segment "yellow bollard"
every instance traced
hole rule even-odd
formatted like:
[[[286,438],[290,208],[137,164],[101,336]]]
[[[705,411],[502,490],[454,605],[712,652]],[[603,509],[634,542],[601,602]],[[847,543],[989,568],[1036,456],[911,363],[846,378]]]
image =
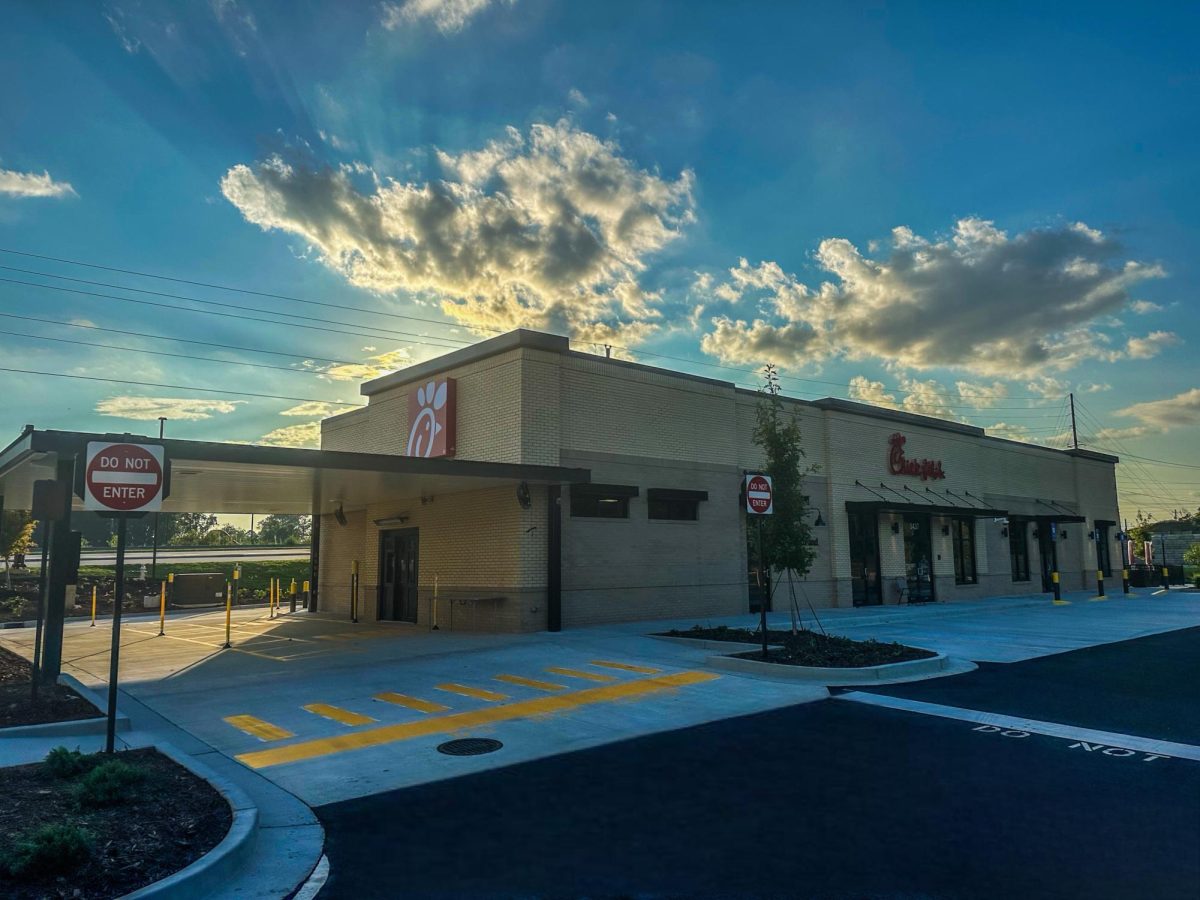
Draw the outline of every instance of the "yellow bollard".
[[[91,627],[95,627],[96,622],[97,602],[97,589],[94,584],[92,588],[91,609]]]
[[[296,611],[297,585],[295,578],[292,578],[290,583],[289,592],[290,605],[289,612],[293,613]]]
[[[166,595],[166,581],[160,582],[160,631],[158,636],[165,636],[165,617]]]
[[[311,608],[311,603],[310,580],[303,580],[303,589],[305,608],[307,610]]]
[[[229,580],[226,583],[226,641],[223,646],[224,650],[231,647],[231,620],[232,594]]]

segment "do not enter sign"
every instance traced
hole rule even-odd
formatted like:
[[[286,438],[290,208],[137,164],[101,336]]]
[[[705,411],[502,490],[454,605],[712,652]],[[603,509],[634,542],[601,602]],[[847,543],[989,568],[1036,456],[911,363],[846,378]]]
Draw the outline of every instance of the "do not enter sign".
[[[121,512],[154,512],[161,510],[164,479],[164,450],[162,446],[121,443],[90,442],[87,447],[83,501],[84,509]]]
[[[768,515],[773,513],[773,487],[771,477],[766,475],[758,474],[746,476],[745,485],[746,507],[748,513],[756,515]]]

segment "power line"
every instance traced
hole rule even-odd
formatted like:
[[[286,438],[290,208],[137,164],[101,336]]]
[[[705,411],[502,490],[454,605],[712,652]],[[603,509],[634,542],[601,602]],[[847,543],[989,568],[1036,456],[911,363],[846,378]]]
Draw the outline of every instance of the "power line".
[[[1194,469],[1200,469],[1200,465],[1183,463],[1129,454],[1119,454],[1135,459],[1164,465]],[[1090,448],[1099,450],[1102,452],[1114,453],[1118,452],[1107,448],[1097,446]]]
[[[199,387],[186,385],[177,385],[117,379],[101,377],[40,371],[6,367],[0,367],[0,372],[6,372],[58,378],[82,380],[137,386],[201,392],[233,396],[301,402],[321,403],[361,408],[366,404],[334,400],[287,396]]]
[[[369,314],[420,322],[446,328],[454,328],[454,323],[433,319],[297,297],[289,295],[174,277],[0,247],[0,252],[42,260],[182,284],[337,309],[349,309]],[[178,295],[14,267],[0,266],[0,268],[57,279],[201,303],[213,303],[238,309],[242,307]],[[718,369],[756,375],[761,370],[741,368],[707,360],[669,355],[641,349],[610,345],[616,349],[646,357],[667,360]],[[926,390],[916,391],[884,385],[886,390],[907,395],[929,393],[942,398],[962,398],[962,394]],[[779,375],[782,380],[849,388],[853,384],[805,378],[793,375]],[[1020,395],[980,391],[977,395],[1009,399],[1046,400],[1044,396]],[[252,307],[251,310],[308,319],[313,318]],[[478,325],[471,325],[476,330],[500,334],[504,330]],[[433,336],[437,339],[467,344],[472,342],[450,337]],[[353,327],[375,327],[358,323],[334,322]],[[960,408],[985,408],[979,405],[960,404]],[[1021,409],[1025,407],[1009,407],[1006,409]]]
[[[361,362],[325,357],[313,354],[285,352],[253,347],[245,347],[219,342],[202,341],[174,336],[102,327],[94,325],[0,312],[0,317],[68,327],[92,330],[128,336],[190,344],[232,351],[250,352],[304,360],[310,360],[341,365],[361,365]]]

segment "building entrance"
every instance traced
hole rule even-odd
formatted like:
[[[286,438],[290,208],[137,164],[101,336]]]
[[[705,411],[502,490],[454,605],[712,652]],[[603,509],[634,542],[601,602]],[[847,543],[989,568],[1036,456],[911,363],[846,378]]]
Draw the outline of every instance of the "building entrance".
[[[1043,521],[1038,524],[1037,529],[1038,542],[1042,573],[1043,591],[1049,592],[1053,591],[1052,573],[1058,570],[1057,553],[1057,523]]]
[[[934,601],[935,597],[932,569],[931,521],[929,516],[921,515],[904,515],[904,549],[908,599],[910,603]]]
[[[378,616],[380,620],[416,622],[418,610],[418,583],[419,529],[411,528],[380,532]]]
[[[882,604],[882,592],[879,574],[878,517],[875,512],[849,512],[848,520],[851,574],[852,598],[854,606]]]

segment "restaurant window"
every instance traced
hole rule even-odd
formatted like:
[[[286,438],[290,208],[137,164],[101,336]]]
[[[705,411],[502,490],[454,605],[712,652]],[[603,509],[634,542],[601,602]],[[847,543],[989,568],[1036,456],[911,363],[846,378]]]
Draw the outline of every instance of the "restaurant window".
[[[1027,582],[1031,580],[1027,530],[1027,522],[1015,519],[1011,519],[1008,526],[1008,536],[1010,553],[1011,575],[1013,582]]]
[[[699,503],[708,499],[707,491],[700,491],[658,488],[650,488],[647,492],[647,500],[648,518],[659,520],[696,521],[699,517]]]
[[[629,518],[629,498],[638,496],[639,489],[635,486],[592,484],[574,484],[570,490],[570,516],[577,517],[619,519]]]
[[[956,584],[977,584],[974,525],[974,520],[969,518],[953,518],[951,522],[951,534],[953,545]]]

